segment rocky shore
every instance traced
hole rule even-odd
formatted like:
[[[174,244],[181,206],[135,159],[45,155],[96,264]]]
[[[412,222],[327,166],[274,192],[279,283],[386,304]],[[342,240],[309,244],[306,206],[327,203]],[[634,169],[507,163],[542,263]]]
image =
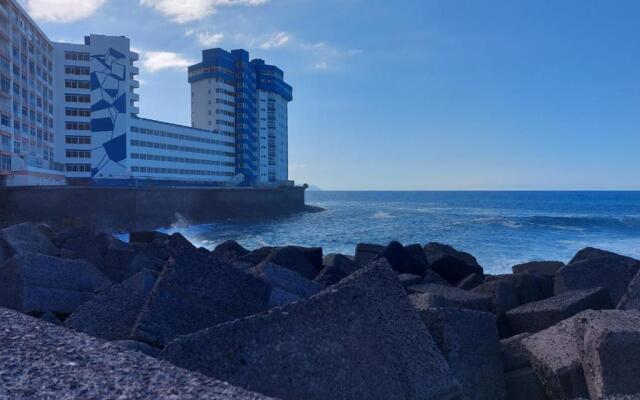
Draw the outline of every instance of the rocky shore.
[[[354,255],[324,254],[322,249],[292,246],[249,250],[230,240],[211,250],[197,248],[180,234],[167,235],[159,232],[133,232],[128,244],[84,225],[54,232],[49,226],[24,223],[0,230],[0,399],[268,399],[485,399],[489,400],[640,399],[640,261],[592,247],[581,250],[568,262],[536,261],[514,266],[512,274],[488,275],[472,255],[438,243],[403,245],[394,241],[385,246],[359,243]]]

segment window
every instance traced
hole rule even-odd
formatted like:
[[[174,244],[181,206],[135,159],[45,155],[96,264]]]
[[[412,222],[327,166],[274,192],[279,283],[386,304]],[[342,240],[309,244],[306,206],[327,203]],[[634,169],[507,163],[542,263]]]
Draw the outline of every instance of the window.
[[[91,137],[89,136],[66,136],[65,139],[65,143],[70,144],[87,144],[87,145],[91,144]]]
[[[91,165],[89,164],[66,164],[66,171],[69,172],[90,172],[91,170]]]
[[[69,80],[65,80],[65,88],[82,89],[90,89],[90,83],[89,81]]]
[[[80,158],[89,159],[91,158],[91,154],[90,150],[82,150],[68,149],[70,150],[66,150],[66,157],[69,158]]]
[[[90,75],[90,69],[89,67],[71,66],[65,66],[65,74],[74,75]]]
[[[67,94],[66,94],[65,95],[65,102],[80,103],[90,103],[90,96],[88,95]]]
[[[89,61],[89,53],[81,52],[65,52],[65,60],[68,60]]]
[[[10,92],[11,85],[10,84],[10,80],[3,75],[0,75],[0,91],[8,95]]]
[[[90,117],[91,115],[91,111],[90,109],[78,108],[66,108],[65,110],[65,114],[66,116],[79,117]]]
[[[8,116],[3,114],[1,115],[0,116],[0,123],[2,126],[11,127],[11,118]]]
[[[91,124],[87,122],[74,122],[66,121],[65,124],[65,129],[69,130],[86,131],[90,131],[91,129]]]

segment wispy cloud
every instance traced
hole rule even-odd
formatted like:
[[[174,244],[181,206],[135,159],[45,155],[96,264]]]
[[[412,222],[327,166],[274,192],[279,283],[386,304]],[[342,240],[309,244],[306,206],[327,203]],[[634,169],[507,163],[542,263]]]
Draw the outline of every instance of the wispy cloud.
[[[316,43],[304,43],[300,45],[300,48],[310,54],[311,63],[313,68],[319,70],[327,70],[337,68],[348,58],[361,54],[363,50],[353,49],[344,49],[327,44],[323,42],[318,42]]]
[[[220,44],[225,37],[224,33],[217,32],[219,33],[212,33],[208,32],[202,32],[197,34],[197,37],[200,44],[207,47],[212,47],[220,45]]]
[[[194,64],[194,61],[190,60],[175,52],[159,51],[138,51],[140,55],[140,66],[147,72],[152,73],[167,69],[186,69],[189,65]]]
[[[269,37],[264,41],[260,44],[260,48],[265,49],[270,49],[280,47],[286,45],[291,40],[291,36],[285,32],[279,32]]]
[[[256,6],[264,4],[271,0],[140,0],[141,5],[153,8],[173,21],[179,23],[184,23],[204,18],[215,13],[217,8],[224,6]]]
[[[59,23],[69,23],[90,17],[96,13],[108,0],[27,0],[27,9],[30,15],[36,20]]]

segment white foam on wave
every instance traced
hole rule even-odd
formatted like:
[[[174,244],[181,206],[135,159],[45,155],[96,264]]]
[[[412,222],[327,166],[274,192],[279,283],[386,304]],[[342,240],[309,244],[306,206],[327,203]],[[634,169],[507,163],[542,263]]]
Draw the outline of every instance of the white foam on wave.
[[[380,219],[388,219],[392,217],[391,215],[387,213],[382,211],[377,211],[373,216],[373,218]]]

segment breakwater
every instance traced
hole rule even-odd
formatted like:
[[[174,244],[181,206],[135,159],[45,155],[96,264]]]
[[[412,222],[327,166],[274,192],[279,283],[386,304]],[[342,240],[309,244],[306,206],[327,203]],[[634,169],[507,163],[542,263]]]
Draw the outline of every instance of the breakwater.
[[[305,210],[304,197],[305,187],[262,188],[195,188],[173,187],[139,187],[133,188],[57,186],[59,187],[0,187],[0,227],[27,221],[35,222],[44,221],[67,224],[89,223],[116,229],[146,229],[170,225],[179,217],[194,223],[210,222],[217,219],[270,217],[298,212]]]

